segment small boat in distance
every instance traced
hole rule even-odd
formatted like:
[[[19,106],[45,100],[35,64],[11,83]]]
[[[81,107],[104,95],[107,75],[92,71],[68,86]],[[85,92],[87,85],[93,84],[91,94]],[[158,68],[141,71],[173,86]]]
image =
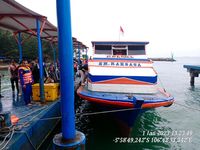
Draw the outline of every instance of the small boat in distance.
[[[129,135],[138,114],[144,110],[164,106],[169,106],[173,104],[174,98],[163,89],[158,87],[157,82],[157,73],[154,69],[151,60],[147,58],[146,54],[145,47],[149,42],[136,42],[114,41],[93,41],[92,44],[94,52],[93,56],[88,62],[88,74],[87,83],[83,85],[78,88],[77,93],[79,97],[92,103],[98,106],[101,110],[113,110],[126,109],[131,108],[127,111],[119,111],[112,114],[119,122],[122,127],[123,135]]]

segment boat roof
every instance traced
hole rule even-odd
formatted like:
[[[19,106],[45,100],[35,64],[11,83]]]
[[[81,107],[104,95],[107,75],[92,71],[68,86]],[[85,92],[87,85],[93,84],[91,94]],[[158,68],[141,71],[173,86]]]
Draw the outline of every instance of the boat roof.
[[[35,36],[37,35],[37,31],[36,20],[37,18],[41,23],[41,28],[40,35],[42,39],[47,40],[51,42],[57,42],[58,40],[58,38],[57,27],[56,27],[47,20],[47,17],[37,13],[29,9],[18,3],[14,0],[0,0],[0,28],[5,30],[6,29],[14,33],[15,36],[19,32],[28,34],[31,36]],[[80,48],[87,48],[85,45],[78,41],[77,40],[76,38],[73,38],[74,48],[75,46],[75,49],[78,44]]]
[[[149,42],[145,42],[133,41],[93,41],[91,42],[93,46],[96,45],[145,45],[149,44]]]

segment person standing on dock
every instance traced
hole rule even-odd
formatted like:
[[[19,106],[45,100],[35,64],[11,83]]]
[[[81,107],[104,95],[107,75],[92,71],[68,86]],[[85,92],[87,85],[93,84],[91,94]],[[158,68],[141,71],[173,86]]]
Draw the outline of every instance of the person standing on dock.
[[[13,95],[15,92],[15,86],[17,90],[17,94],[19,94],[18,78],[18,67],[15,61],[13,60],[12,59],[11,63],[8,68],[8,71],[10,75],[10,79]]]
[[[28,65],[28,61],[27,60],[23,60],[22,63],[23,64],[19,67],[18,72],[19,76],[22,89],[24,97],[25,104],[28,105],[31,103],[32,89],[32,85],[34,81],[33,82],[33,78],[31,70]]]
[[[40,73],[39,72],[40,68],[39,67],[39,62],[37,57],[34,61],[32,68],[32,72],[34,81],[34,83],[39,83],[40,81]],[[47,74],[46,67],[45,63],[43,61],[43,69],[44,77],[47,78]]]
[[[39,65],[38,58],[36,58],[33,62],[32,70],[33,78],[35,83],[39,83],[40,78],[39,69]]]
[[[81,78],[81,85],[85,85],[86,81],[88,77],[88,64],[84,64],[81,68],[81,70],[79,70],[79,71]]]

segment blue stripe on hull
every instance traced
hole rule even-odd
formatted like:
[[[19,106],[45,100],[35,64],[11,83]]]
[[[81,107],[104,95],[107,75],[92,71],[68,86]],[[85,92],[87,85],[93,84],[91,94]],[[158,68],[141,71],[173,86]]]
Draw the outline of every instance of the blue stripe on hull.
[[[153,84],[157,83],[157,76],[152,77],[138,76],[107,76],[93,75],[89,74],[89,79],[93,82],[98,82],[102,81],[115,79],[120,78],[125,78],[129,79],[136,80],[144,82],[148,82]]]

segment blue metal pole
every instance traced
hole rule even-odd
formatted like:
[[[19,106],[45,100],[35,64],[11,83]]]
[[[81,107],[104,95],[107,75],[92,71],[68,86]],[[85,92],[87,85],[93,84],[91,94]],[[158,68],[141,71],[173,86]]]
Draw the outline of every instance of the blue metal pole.
[[[71,23],[70,4],[70,0],[57,0],[57,11],[58,31],[58,35],[59,53],[60,67],[60,71],[61,99],[61,103],[62,125],[62,133],[55,135],[53,139],[53,149],[65,150],[67,149],[72,150],[70,149],[79,150],[84,150],[85,148],[85,135],[79,131],[75,131],[75,122],[74,101],[74,79],[73,58],[73,44],[71,32]]]
[[[42,47],[40,33],[40,22],[37,18],[36,20],[37,32],[38,48],[39,64],[40,81],[40,99],[41,103],[44,103],[45,99],[44,98],[44,81],[43,76],[44,78],[43,72],[43,68],[44,70],[43,65],[43,58]]]
[[[62,135],[64,139],[74,139],[75,137],[75,123],[74,102],[74,80],[73,59],[73,45],[71,29],[71,21],[70,4],[70,0],[57,0],[57,11],[58,31],[58,38],[59,50],[60,70],[61,90],[61,102],[62,122]]]
[[[18,42],[19,56],[19,62],[23,61],[22,60],[22,49],[21,40],[22,42],[21,37],[21,32],[19,32],[18,35]]]

